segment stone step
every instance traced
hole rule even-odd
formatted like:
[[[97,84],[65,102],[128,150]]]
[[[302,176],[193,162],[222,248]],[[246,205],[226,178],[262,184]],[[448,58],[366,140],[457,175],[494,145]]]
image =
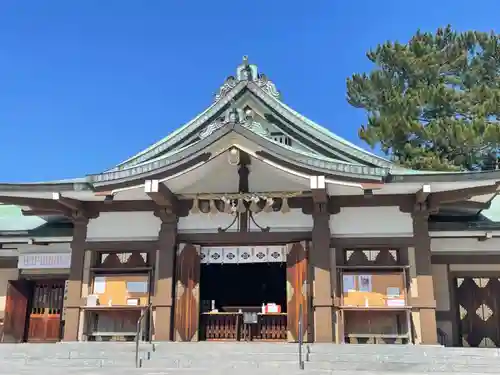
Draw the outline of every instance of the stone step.
[[[52,353],[36,352],[38,353],[23,352],[4,354],[0,353],[0,360],[17,359],[49,359],[67,360],[76,359],[122,359],[126,358],[130,359],[135,358],[135,352],[90,352],[84,353],[74,351],[76,352],[56,353]],[[139,356],[146,359],[151,357],[151,352],[143,351],[139,351]]]
[[[135,370],[135,343],[64,343],[60,344],[0,344],[0,358],[2,362],[0,374],[31,374],[35,371],[46,371],[53,375],[67,374],[70,368],[72,374],[88,374],[97,375],[101,373],[109,375],[156,374],[188,374],[202,372],[209,375],[233,374],[237,371],[238,375],[255,374],[292,375],[297,373],[304,374],[394,374],[400,373],[411,374],[472,374],[476,373],[487,374],[500,373],[500,349],[462,348],[445,348],[437,346],[359,345],[310,344],[310,361],[305,363],[306,370],[301,372],[298,367],[298,344],[250,343],[156,343],[154,352],[152,346],[141,342],[139,354],[142,359],[143,368]]]
[[[355,362],[359,363],[388,362],[423,363],[436,363],[477,364],[488,363],[495,364],[500,362],[500,358],[496,357],[464,356],[444,356],[428,357],[416,355],[413,353],[405,353],[401,355],[383,355],[373,354],[361,356],[357,355],[316,354],[313,352],[309,357],[310,362],[343,362],[350,363]],[[262,353],[254,355],[250,354],[190,353],[177,353],[163,354],[159,357],[156,353],[152,353],[150,359],[151,363],[163,363],[163,361],[181,361],[185,362],[189,361],[193,362],[210,360],[215,361],[253,361],[268,362],[291,361],[298,361],[298,353],[285,353],[281,354],[277,353],[267,354]],[[302,359],[307,360],[307,356],[304,355]]]
[[[229,369],[222,371],[218,369],[214,370],[210,369],[148,369],[144,368],[140,369],[108,368],[84,368],[76,367],[71,369],[71,375],[196,375],[200,374],[207,375],[234,375],[234,369]],[[268,370],[260,369],[252,369],[248,370],[243,370],[239,371],[238,375],[279,375],[283,372],[283,375],[305,375],[309,374],[326,375],[330,375],[331,371],[313,370],[309,370],[305,371],[297,369],[277,372],[275,369]],[[32,375],[35,371],[30,367],[16,369],[14,374],[11,370],[0,370],[0,375]],[[51,375],[68,375],[68,368],[47,369]],[[352,375],[352,372],[339,375]],[[450,375],[452,374],[443,374]]]
[[[322,357],[315,357],[311,356],[309,363],[331,363],[335,364],[342,363],[354,363],[365,364],[369,366],[374,363],[395,363],[418,364],[432,363],[437,365],[451,363],[459,365],[496,365],[500,363],[499,359],[493,358],[468,358],[464,357],[438,358],[432,359],[415,357],[410,355],[402,357],[395,356],[391,357],[380,357],[376,356],[359,358],[348,358],[340,356],[334,358]],[[153,355],[148,363],[155,366],[177,367],[178,366],[183,367],[185,364],[189,366],[198,364],[207,365],[207,363],[240,362],[272,363],[291,362],[298,362],[298,356],[281,355],[277,356],[274,355],[270,356],[261,355],[253,357],[237,356],[226,356],[184,355],[173,354],[169,357],[165,357],[159,358]]]

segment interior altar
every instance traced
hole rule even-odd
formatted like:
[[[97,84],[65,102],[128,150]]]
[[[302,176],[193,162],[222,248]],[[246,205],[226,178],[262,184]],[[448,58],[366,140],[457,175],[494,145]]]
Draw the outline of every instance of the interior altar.
[[[287,340],[286,271],[287,246],[258,246],[256,247],[213,247],[201,248],[201,278],[200,287],[201,291],[200,312],[200,340],[234,340],[238,341],[265,340]]]

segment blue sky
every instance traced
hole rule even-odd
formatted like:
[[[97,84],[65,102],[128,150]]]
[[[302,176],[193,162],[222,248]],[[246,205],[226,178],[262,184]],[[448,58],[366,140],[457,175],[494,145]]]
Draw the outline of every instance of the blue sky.
[[[111,167],[153,143],[193,117],[211,103],[213,94],[227,76],[232,74],[244,54],[276,83],[288,105],[345,138],[365,147],[357,137],[357,130],[364,120],[364,113],[349,106],[345,99],[345,79],[354,73],[368,71],[372,68],[365,56],[367,50],[388,39],[406,41],[419,28],[432,31],[439,26],[450,23],[458,30],[474,29],[499,31],[499,0],[434,0],[406,1],[384,0],[249,1],[95,0],[1,0],[0,5],[0,132],[2,141],[0,149],[0,182],[27,182],[79,177]]]

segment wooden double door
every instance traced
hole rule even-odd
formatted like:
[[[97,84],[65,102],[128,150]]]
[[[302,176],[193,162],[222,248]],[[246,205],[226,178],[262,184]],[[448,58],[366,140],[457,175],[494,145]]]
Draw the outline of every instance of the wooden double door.
[[[17,342],[56,342],[60,340],[62,326],[61,322],[63,306],[65,280],[17,280],[9,282],[7,293],[4,323],[4,341]]]
[[[456,301],[458,305],[459,332],[462,346],[483,347],[500,347],[500,278],[496,277],[457,277],[455,280],[456,292]]]

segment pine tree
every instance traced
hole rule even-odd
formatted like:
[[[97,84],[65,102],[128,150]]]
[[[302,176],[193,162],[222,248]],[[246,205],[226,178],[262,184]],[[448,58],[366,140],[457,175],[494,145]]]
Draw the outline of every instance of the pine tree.
[[[350,104],[367,112],[367,123],[360,127],[359,136],[372,147],[378,147],[396,163],[410,168],[429,170],[473,170],[496,169],[500,142],[500,37],[494,33],[471,31],[459,33],[448,26],[431,33],[418,31],[407,44],[387,42],[367,53],[367,57],[376,67],[370,74],[355,74],[347,80],[347,97]]]

